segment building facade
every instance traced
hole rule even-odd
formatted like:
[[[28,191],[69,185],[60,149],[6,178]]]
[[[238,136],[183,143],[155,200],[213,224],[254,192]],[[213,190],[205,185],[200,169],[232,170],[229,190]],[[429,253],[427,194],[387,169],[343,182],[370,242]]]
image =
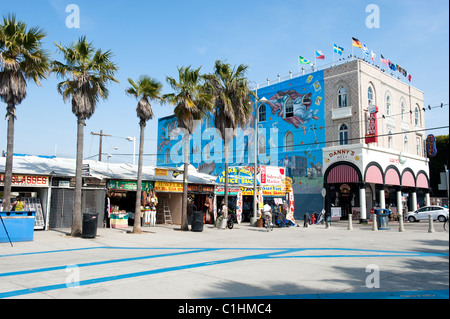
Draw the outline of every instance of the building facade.
[[[331,207],[340,207],[341,217],[346,218],[350,212],[363,221],[367,219],[372,208],[390,206],[395,212],[395,207],[408,205],[408,210],[416,209],[418,200],[421,204],[429,198],[429,178],[428,161],[424,154],[424,128],[423,93],[365,61],[357,59],[343,64],[280,81],[257,89],[256,94],[259,100],[246,128],[238,129],[231,144],[230,166],[252,166],[256,156],[258,164],[286,167],[286,177],[290,178],[295,200],[295,218],[302,219],[304,214],[322,210],[331,211]],[[224,169],[223,139],[213,126],[215,116],[211,114],[201,121],[192,137],[190,146],[191,162],[199,171],[214,175],[220,175]],[[157,166],[178,167],[183,161],[182,133],[176,130],[177,120],[175,115],[159,119],[158,130],[158,151]]]

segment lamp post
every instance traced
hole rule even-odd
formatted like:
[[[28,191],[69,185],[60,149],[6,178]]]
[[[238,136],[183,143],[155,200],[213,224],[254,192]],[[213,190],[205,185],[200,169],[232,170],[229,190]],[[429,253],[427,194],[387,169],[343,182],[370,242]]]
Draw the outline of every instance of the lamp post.
[[[127,140],[131,142],[132,140],[133,142],[133,165],[135,165],[135,157],[136,141],[136,137],[126,137]]]
[[[254,125],[255,123],[254,136],[254,176],[253,203],[253,217],[250,218],[250,225],[256,226],[257,214],[257,166],[258,142],[258,127],[257,129],[258,121],[258,102],[265,102],[268,100],[264,97],[260,99],[259,99],[257,95],[257,87],[255,90],[255,120]]]

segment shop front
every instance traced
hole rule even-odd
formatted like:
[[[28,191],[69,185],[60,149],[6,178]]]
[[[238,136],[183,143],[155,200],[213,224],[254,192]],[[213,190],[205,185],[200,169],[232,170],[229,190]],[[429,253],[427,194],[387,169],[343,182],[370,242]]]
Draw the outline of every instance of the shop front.
[[[27,175],[13,174],[12,178],[11,193],[11,198],[10,200],[11,204],[17,201],[19,204],[12,208],[15,210],[28,211],[35,211],[35,221],[34,230],[40,230],[45,229],[48,224],[48,208],[51,194],[50,185],[50,176],[32,175]],[[4,174],[0,174],[0,195],[1,199],[0,204],[0,211],[2,208],[3,200]]]
[[[107,213],[106,226],[113,228],[123,228],[134,225],[135,219],[135,210],[136,200],[137,182],[128,180],[108,180],[107,187],[106,207]],[[151,198],[154,187],[154,183],[150,181],[143,181],[141,187],[142,192],[141,196],[142,204],[144,208],[149,205],[149,198]]]
[[[156,195],[158,199],[156,219],[156,222],[160,224],[171,223],[177,225],[181,225],[182,217],[182,205],[183,187],[183,183],[176,182],[156,181],[154,185],[154,190]]]

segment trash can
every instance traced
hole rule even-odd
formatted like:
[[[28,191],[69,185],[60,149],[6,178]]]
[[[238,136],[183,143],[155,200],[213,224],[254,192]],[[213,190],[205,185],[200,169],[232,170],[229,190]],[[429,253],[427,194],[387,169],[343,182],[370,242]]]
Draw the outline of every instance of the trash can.
[[[376,218],[377,218],[378,229],[381,230],[388,230],[391,228],[389,227],[388,226],[388,219],[390,212],[388,209],[375,209]]]
[[[29,211],[14,211],[10,212],[4,211],[0,213],[1,219],[3,223],[0,220],[0,243],[9,242],[9,241],[14,242],[33,241],[34,233],[35,216],[35,212]]]
[[[97,222],[98,214],[92,213],[85,213],[83,214],[82,227],[82,237],[85,238],[95,238],[97,233]]]
[[[202,232],[203,230],[203,219],[204,213],[201,211],[196,211],[192,212],[192,221],[191,230],[195,232]]]

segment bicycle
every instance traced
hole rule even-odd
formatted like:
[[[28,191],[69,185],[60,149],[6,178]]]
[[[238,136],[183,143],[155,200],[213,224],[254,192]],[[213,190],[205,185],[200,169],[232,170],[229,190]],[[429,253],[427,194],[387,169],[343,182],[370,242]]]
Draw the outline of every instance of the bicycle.
[[[446,221],[445,221],[443,226],[444,230],[448,232],[449,230],[449,218],[447,218]]]
[[[264,221],[264,225],[267,231],[267,232],[272,231],[273,231],[273,225],[270,220],[271,219],[269,215],[265,214]]]

